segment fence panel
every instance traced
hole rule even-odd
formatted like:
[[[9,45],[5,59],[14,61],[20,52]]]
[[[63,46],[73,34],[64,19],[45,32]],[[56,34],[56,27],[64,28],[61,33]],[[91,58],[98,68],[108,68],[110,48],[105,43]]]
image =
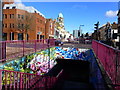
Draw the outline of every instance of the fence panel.
[[[4,70],[0,70],[0,72],[3,72],[1,73],[0,74],[2,76],[0,80],[0,85],[2,85],[1,90],[4,89],[18,89],[19,88],[28,89],[38,81],[41,77],[41,76],[34,74],[24,73],[12,71]]]
[[[46,49],[46,48],[55,46],[55,39],[43,39],[39,40],[29,40],[25,41],[21,40],[17,41],[1,41],[0,44],[0,60],[1,62],[4,61],[18,57],[24,57],[22,56],[37,52],[41,50]]]
[[[117,90],[119,90],[120,88],[120,51],[113,48],[97,41],[93,41],[92,43],[92,47],[96,55],[100,61],[102,65],[109,77],[112,81],[113,84]]]

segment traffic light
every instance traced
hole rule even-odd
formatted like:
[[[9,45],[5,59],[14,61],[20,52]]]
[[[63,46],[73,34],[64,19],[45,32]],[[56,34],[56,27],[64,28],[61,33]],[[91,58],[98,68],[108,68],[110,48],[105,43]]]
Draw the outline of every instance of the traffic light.
[[[97,30],[98,30],[99,24],[99,20],[95,25],[94,23],[95,27],[93,27]]]
[[[80,37],[80,30],[78,30],[78,37]]]

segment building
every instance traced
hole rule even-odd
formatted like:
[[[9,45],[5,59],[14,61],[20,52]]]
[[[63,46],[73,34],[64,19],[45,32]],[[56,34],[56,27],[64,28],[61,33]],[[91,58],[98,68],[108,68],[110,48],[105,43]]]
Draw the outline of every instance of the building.
[[[45,35],[45,24],[46,24],[45,22],[46,20],[43,14],[42,14],[34,8],[32,7],[27,7],[22,4],[21,5],[19,4],[11,3],[13,4],[9,3],[11,4],[4,4],[3,9],[3,36],[4,40],[31,40],[40,39],[44,39]]]
[[[59,13],[57,19],[55,26],[55,37],[56,39],[60,39],[64,41],[66,41],[70,35],[70,33],[65,30],[64,23],[64,18],[62,13]],[[67,37],[67,35],[68,35],[68,36]]]
[[[45,22],[46,20],[43,14],[42,14],[34,8],[32,7],[27,7],[22,4],[21,5],[19,4],[11,3],[13,4],[9,3],[11,4],[4,4],[3,9],[3,36],[4,40],[31,40],[40,39],[44,39],[45,35],[45,24],[46,24]]]
[[[54,38],[54,32],[55,24],[55,20],[50,19],[46,19],[45,34],[46,38],[45,36],[46,40],[48,38]]]
[[[120,51],[120,2],[118,4],[118,15],[117,13],[118,19],[118,30],[117,37],[119,40],[117,43],[116,43]]]
[[[14,3],[13,0],[11,1],[13,2],[4,2],[3,11],[3,39],[6,40],[36,40],[43,39],[54,38],[55,31],[54,31],[56,23],[56,21],[51,19],[46,19],[45,16],[33,7],[27,7],[24,5],[20,3],[18,4]],[[60,21],[60,25],[62,24]]]
[[[116,22],[113,22],[112,24],[108,22],[100,27],[100,28],[98,28],[98,31],[94,31],[93,36],[92,37],[94,37],[94,39],[99,40],[105,42],[107,44],[109,43],[109,45],[111,45],[114,46],[115,48],[117,48],[117,42],[120,40],[118,39],[117,34],[118,34],[118,24]],[[110,44],[111,43],[111,44]]]
[[[111,32],[111,36],[113,43],[114,41],[114,46],[117,47],[117,42],[118,44],[119,40],[117,33],[118,35],[118,24],[115,22],[114,21],[112,25],[111,23],[111,29],[112,27]]]
[[[79,38],[80,34],[80,30],[73,30],[73,37],[75,38]]]
[[[99,29],[99,40],[101,40],[105,41],[106,39],[105,34],[106,34],[105,30],[106,26],[106,24],[102,25]]]

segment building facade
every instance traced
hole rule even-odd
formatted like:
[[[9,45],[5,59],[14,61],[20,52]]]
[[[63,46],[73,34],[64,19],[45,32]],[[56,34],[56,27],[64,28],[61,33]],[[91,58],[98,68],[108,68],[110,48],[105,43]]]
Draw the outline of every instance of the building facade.
[[[108,43],[112,43],[110,44],[116,48],[117,48],[117,42],[119,41],[118,37],[117,33],[118,35],[118,24],[115,22],[114,21],[111,25],[108,21],[107,23],[101,26],[98,30],[98,31],[93,33],[94,37],[94,39],[97,38],[97,40],[103,41]]]
[[[79,38],[80,34],[80,30],[73,30],[73,37],[75,38]]]
[[[118,4],[118,15],[117,13],[118,19],[118,30],[117,37],[119,40],[117,43],[117,45],[120,51],[120,1]]]
[[[69,32],[65,30],[64,23],[64,18],[62,13],[59,13],[57,19],[58,20],[54,20],[45,18],[45,16],[33,7],[27,7],[24,5],[20,3],[14,3],[14,0],[9,1],[11,2],[4,2],[3,5],[3,40],[33,40],[46,39],[51,38],[60,39],[64,41],[68,39],[70,37],[70,33]]]
[[[50,19],[46,19],[45,34],[45,38],[47,39],[50,38],[54,38],[54,34],[55,24],[55,20]]]
[[[59,13],[56,21],[55,28],[55,35],[56,39],[60,39],[64,41],[65,41],[69,38],[70,34],[69,32],[65,30],[64,23],[64,18],[62,13]]]
[[[6,40],[29,40],[44,39],[45,35],[45,25],[46,20],[44,16],[45,15],[43,15],[38,11],[34,8],[32,7],[20,6],[19,4],[11,3],[13,4],[9,3],[11,4],[4,4],[3,9],[3,39]]]

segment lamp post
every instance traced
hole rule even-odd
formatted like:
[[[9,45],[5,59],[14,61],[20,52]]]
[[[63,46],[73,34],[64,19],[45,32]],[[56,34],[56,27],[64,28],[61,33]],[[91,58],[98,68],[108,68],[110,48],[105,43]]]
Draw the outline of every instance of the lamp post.
[[[82,36],[82,31],[81,27],[85,25],[80,25],[79,28],[79,36],[78,34],[79,38],[79,44],[80,42],[80,36]]]

